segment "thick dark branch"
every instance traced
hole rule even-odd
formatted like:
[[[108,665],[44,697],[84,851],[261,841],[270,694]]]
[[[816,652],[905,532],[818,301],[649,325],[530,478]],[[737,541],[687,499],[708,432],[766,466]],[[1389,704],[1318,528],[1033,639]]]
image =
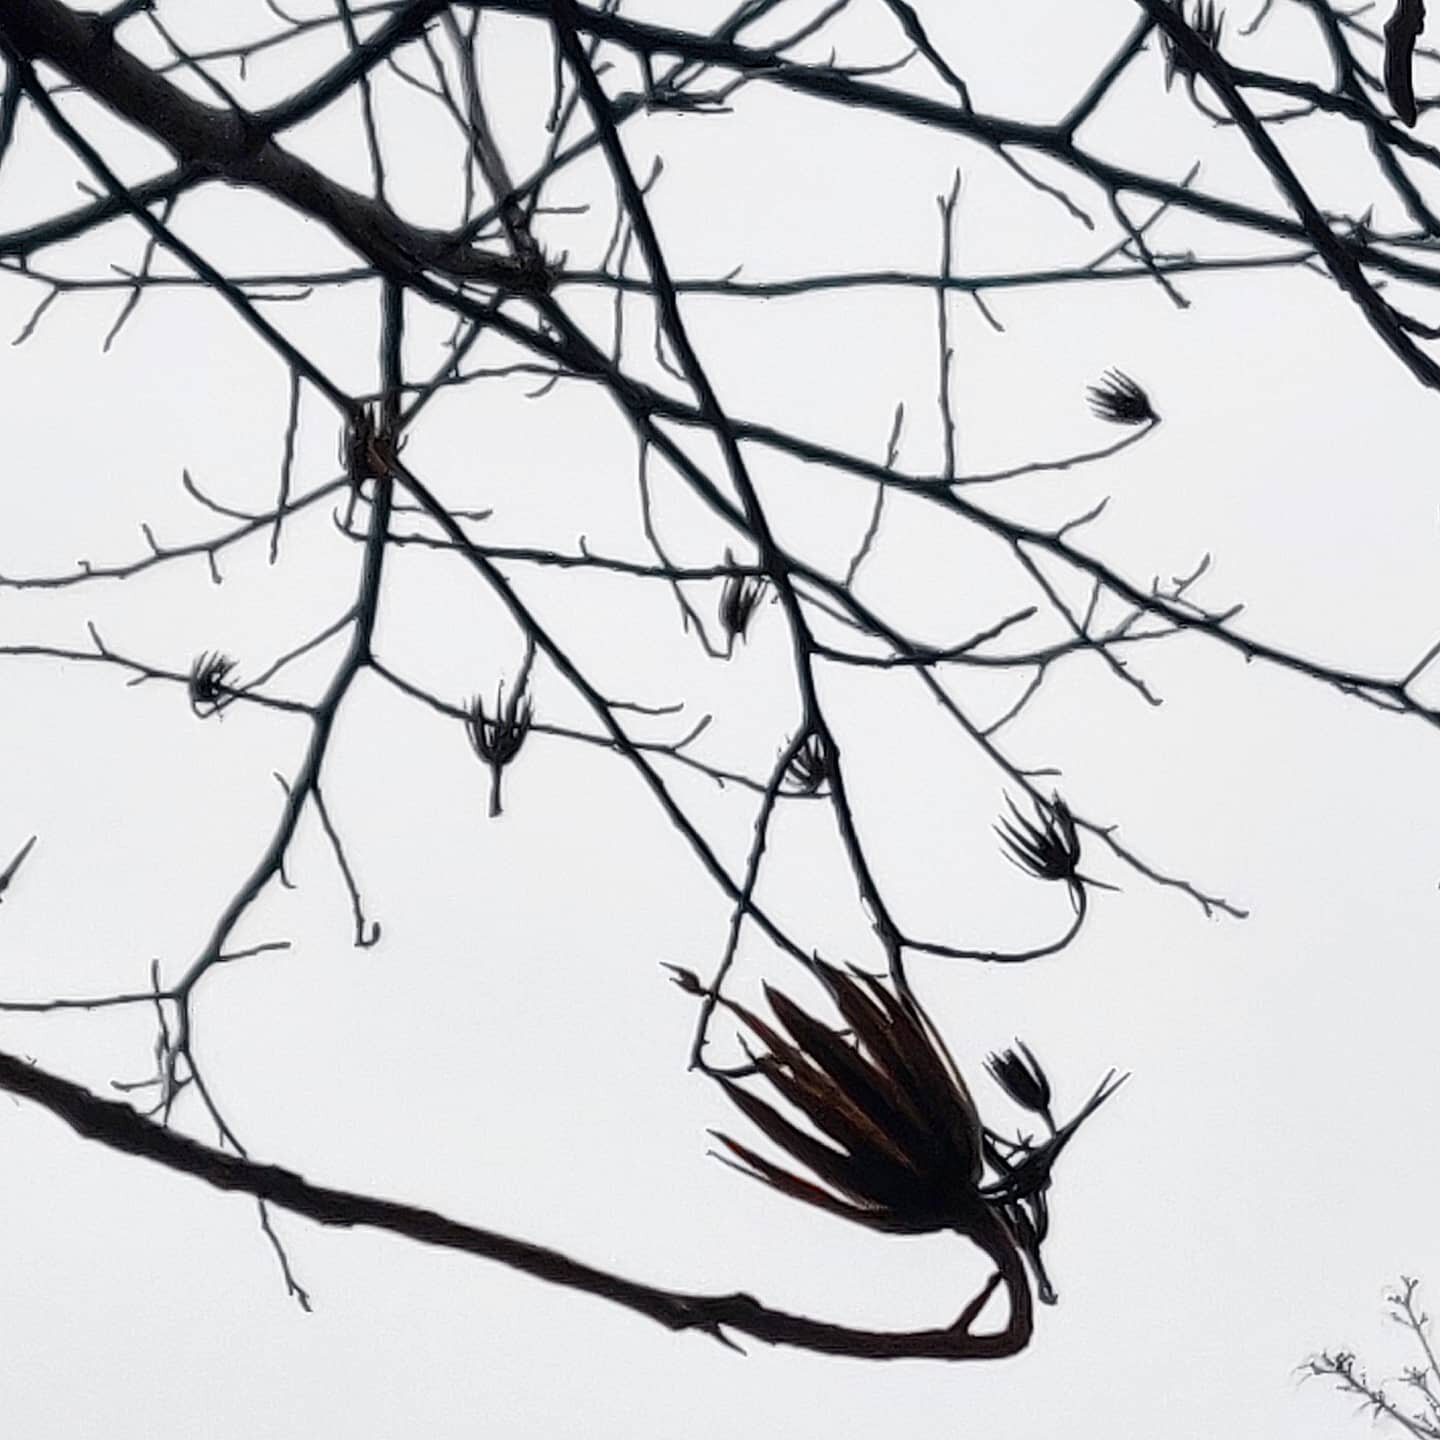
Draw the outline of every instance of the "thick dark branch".
[[[7,0],[0,12],[0,38],[27,60],[51,65],[97,100],[168,148],[181,164],[238,184],[253,186],[320,222],[387,274],[400,278],[426,268],[454,277],[495,284],[521,293],[541,293],[549,287],[549,274],[538,262],[490,254],[438,232],[407,224],[377,200],[351,191],[280,147],[270,136],[270,120],[204,105],[118,45],[99,17],[74,13],[58,0]],[[344,69],[358,64],[367,51],[363,45],[350,53]]]
[[[905,983],[899,944],[900,933],[869,864],[846,794],[841,749],[821,707],[811,659],[813,644],[788,568],[781,562],[779,549],[741,453],[735,428],[724,410],[687,332],[670,273],[641,189],[627,159],[603,90],[575,31],[578,7],[570,0],[555,0],[554,23],[558,42],[584,96],[655,287],[656,301],[664,331],[677,353],[684,375],[697,397],[703,419],[719,443],[744,515],[745,527],[759,549],[761,564],[775,584],[789,622],[795,675],[804,709],[805,728],[814,731],[824,746],[829,762],[829,795],[846,854],[897,982]]]
[[[1422,351],[1400,323],[1394,311],[1369,282],[1349,245],[1335,234],[1258,117],[1252,111],[1231,78],[1224,62],[1198,37],[1168,0],[1135,0],[1184,57],[1187,65],[1213,87],[1274,183],[1299,218],[1305,235],[1343,290],[1356,302],[1373,328],[1419,381],[1433,388],[1440,388],[1440,367]]]
[[[0,1052],[0,1088],[44,1106],[82,1136],[119,1152],[141,1157],[224,1190],[246,1194],[328,1226],[376,1228],[423,1243],[493,1260],[542,1280],[599,1297],[644,1315],[675,1331],[698,1329],[724,1341],[726,1329],[769,1343],[791,1345],[823,1353],[871,1358],[991,1359],[1016,1353],[1027,1344],[1032,1330],[1029,1286],[1013,1246],[996,1241],[996,1261],[1011,1298],[1011,1317],[1004,1331],[975,1335],[967,1328],[979,1310],[969,1306],[953,1327],[909,1332],[878,1332],[836,1325],[769,1309],[747,1294],[693,1295],[659,1289],[592,1267],[554,1250],[448,1218],[433,1210],[316,1185],[292,1171],[212,1149],[146,1118],[124,1103],[96,1097],[80,1086]]]
[[[964,135],[992,148],[1020,147],[1053,157],[1110,191],[1139,193],[1212,219],[1292,240],[1307,239],[1304,227],[1286,215],[1270,212],[1109,163],[1075,147],[1063,125],[1034,125],[969,111],[961,107],[853,77],[834,67],[792,63],[774,52],[718,40],[677,29],[640,22],[575,5],[576,26],[587,34],[614,41],[639,56],[672,54],[701,63],[753,75],[802,95],[911,120],[938,131]],[[546,18],[550,13],[550,0],[466,0],[479,7]]]

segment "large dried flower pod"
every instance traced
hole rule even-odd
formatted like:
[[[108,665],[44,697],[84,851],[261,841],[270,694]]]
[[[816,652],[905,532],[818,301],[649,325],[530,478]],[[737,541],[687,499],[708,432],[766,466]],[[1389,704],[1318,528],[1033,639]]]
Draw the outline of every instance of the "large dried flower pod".
[[[1046,1100],[1049,1137],[1037,1143],[1024,1134],[1009,1140],[981,1122],[973,1097],[933,1023],[913,997],[855,969],[845,973],[815,958],[812,968],[829,992],[846,1028],[838,1029],[812,1016],[771,985],[765,991],[782,1032],[741,1005],[703,987],[691,970],[669,965],[682,990],[712,999],[736,1015],[765,1049],[752,1057],[752,1070],[810,1125],[804,1130],[733,1078],[716,1075],[732,1100],[761,1131],[816,1179],[797,1174],[731,1137],[715,1132],[734,1168],[803,1203],[882,1232],[908,1234],[950,1229],[974,1244],[993,1264],[995,1271],[950,1327],[898,1336],[868,1330],[861,1335],[806,1332],[824,1350],[875,1357],[925,1354],[949,1359],[1002,1357],[1023,1350],[1033,1333],[1035,1295],[1048,1304],[1057,1299],[1040,1254],[1050,1227],[1048,1197],[1055,1161],[1082,1124],[1124,1081],[1110,1072],[1077,1115],[1057,1129],[1048,1116],[1048,1082],[1033,1055],[1026,1051],[1026,1098]],[[975,1327],[993,1294],[1003,1285],[1009,1313],[1003,1329],[977,1333]]]
[[[775,1090],[840,1149],[812,1138],[733,1080],[720,1081],[733,1101],[767,1136],[831,1187],[825,1190],[781,1168],[726,1135],[717,1136],[755,1177],[791,1196],[869,1227],[895,1233],[918,1233],[972,1225],[982,1204],[978,1188],[982,1173],[982,1126],[967,1087],[912,1010],[877,982],[823,966],[819,971],[858,1044],[811,1016],[774,987],[766,986],[766,998],[790,1041],[748,1012],[742,1012],[746,1024],[769,1048],[755,1064]]]
[[[771,985],[764,993],[785,1035],[741,1005],[725,1002],[766,1049],[754,1058],[755,1070],[818,1134],[802,1129],[732,1078],[718,1077],[728,1096],[755,1126],[821,1183],[804,1178],[727,1135],[715,1133],[742,1171],[792,1198],[876,1230],[909,1234],[951,1229],[968,1236],[998,1260],[1006,1250],[1025,1255],[1035,1270],[1043,1298],[1054,1298],[1038,1252],[1048,1228],[1047,1192],[1055,1160],[1086,1117],[1117,1087],[1108,1075],[1079,1115],[1041,1142],[1006,1141],[983,1124],[971,1093],[929,1018],[912,999],[901,997],[874,977],[843,972],[817,960],[814,965],[848,1028],[848,1034],[819,1021]],[[1050,1085],[1029,1051],[1021,1092],[1049,1113]]]

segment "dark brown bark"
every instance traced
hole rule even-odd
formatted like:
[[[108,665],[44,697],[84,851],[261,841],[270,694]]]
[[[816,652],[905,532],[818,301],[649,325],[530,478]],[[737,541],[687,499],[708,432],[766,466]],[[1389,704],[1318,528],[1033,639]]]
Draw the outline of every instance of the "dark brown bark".
[[[457,279],[485,281],[522,293],[544,293],[552,278],[538,257],[512,258],[456,243],[451,236],[403,222],[385,204],[346,188],[284,149],[272,136],[278,122],[294,123],[304,115],[253,116],[228,112],[202,103],[120,47],[101,17],[74,12],[57,0],[6,0],[0,15],[0,45],[25,62],[50,64],[74,84],[170,150],[182,166],[200,174],[255,187],[327,226],[337,237],[392,278],[403,279],[429,269]],[[423,4],[412,7],[385,33],[391,46],[417,30],[438,6]]]

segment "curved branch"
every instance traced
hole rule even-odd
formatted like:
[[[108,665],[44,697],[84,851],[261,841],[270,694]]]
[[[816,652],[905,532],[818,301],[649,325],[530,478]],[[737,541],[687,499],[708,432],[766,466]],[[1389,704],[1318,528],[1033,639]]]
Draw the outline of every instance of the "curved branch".
[[[1019,1352],[1033,1332],[1033,1311],[1028,1282],[1018,1253],[1001,1228],[977,1241],[996,1262],[998,1272],[949,1327],[905,1332],[876,1331],[835,1324],[768,1308],[749,1294],[696,1295],[656,1288],[594,1267],[549,1248],[458,1221],[432,1210],[310,1183],[296,1172],[213,1149],[146,1118],[124,1103],[100,1098],[78,1085],[0,1052],[0,1089],[41,1104],[82,1136],[118,1152],[138,1156],[221,1189],[245,1194],[330,1227],[371,1227],[427,1244],[489,1259],[551,1283],[590,1294],[643,1315],[675,1331],[700,1330],[733,1347],[724,1331],[743,1333],[768,1344],[783,1344],[827,1354],[869,1358],[996,1359]],[[998,1285],[1004,1283],[1012,1309],[1005,1329],[976,1335],[969,1329]]]

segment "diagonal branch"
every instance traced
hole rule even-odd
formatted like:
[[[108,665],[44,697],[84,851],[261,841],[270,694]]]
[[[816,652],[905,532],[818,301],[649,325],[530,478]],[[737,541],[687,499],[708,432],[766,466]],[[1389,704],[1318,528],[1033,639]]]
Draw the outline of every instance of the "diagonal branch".
[[[453,240],[444,233],[405,223],[381,202],[348,189],[283,148],[270,136],[272,119],[206,106],[119,46],[100,17],[74,13],[58,0],[7,0],[0,14],[0,38],[28,61],[49,63],[97,100],[168,148],[182,167],[195,167],[214,177],[253,186],[329,227],[339,238],[387,273],[404,276],[427,268],[455,278],[495,284],[520,293],[535,294],[547,291],[551,279],[540,258],[500,256]],[[415,15],[437,9],[437,4],[412,7],[395,22],[391,46],[408,37]],[[341,68],[348,74],[371,50],[360,44]]]
[[[242,1193],[328,1226],[375,1228],[423,1243],[491,1260],[556,1285],[590,1294],[648,1317],[674,1331],[698,1330],[732,1346],[724,1331],[737,1331],[769,1344],[784,1344],[828,1354],[872,1358],[994,1359],[1018,1352],[1030,1339],[1029,1327],[1012,1321],[1002,1332],[976,1335],[968,1329],[981,1308],[972,1301],[952,1327],[904,1332],[872,1331],[824,1322],[768,1308],[746,1293],[698,1295],[660,1289],[593,1267],[555,1250],[449,1218],[433,1210],[313,1184],[296,1172],[214,1149],[144,1117],[124,1103],[97,1097],[82,1087],[0,1051],[0,1089],[43,1105],[80,1135],[120,1153],[138,1156],[222,1190]],[[1012,1246],[1000,1276],[1014,1295],[1029,1284]],[[995,1281],[980,1292],[987,1299]]]

